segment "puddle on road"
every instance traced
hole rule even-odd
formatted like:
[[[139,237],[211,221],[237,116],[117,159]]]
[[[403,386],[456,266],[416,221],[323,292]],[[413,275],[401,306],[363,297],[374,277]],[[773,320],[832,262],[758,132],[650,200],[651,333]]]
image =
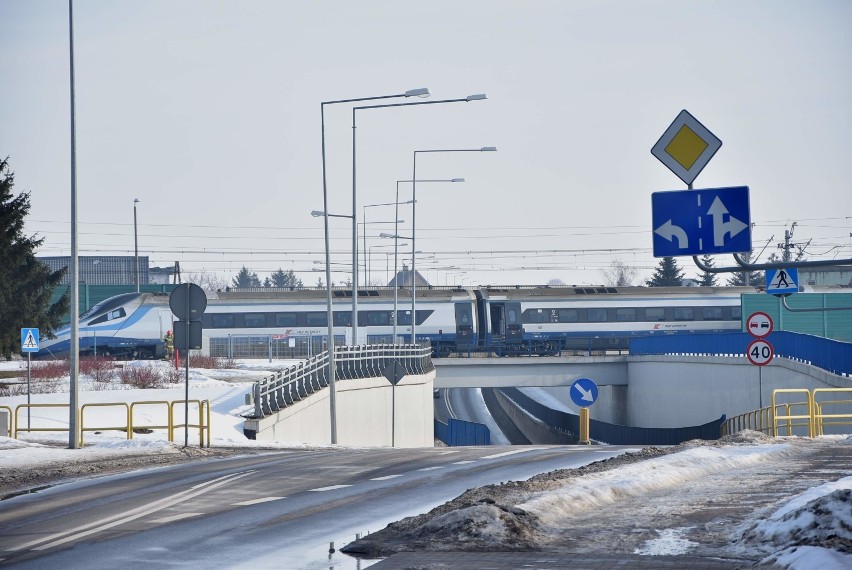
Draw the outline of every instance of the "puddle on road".
[[[357,558],[340,552],[340,548],[366,534],[352,535],[322,544],[316,544],[299,548],[291,548],[283,553],[279,552],[275,556],[279,564],[284,556],[287,566],[307,570],[362,570],[380,562],[383,558],[372,559],[364,558]],[[252,563],[262,565],[262,561],[254,559]]]
[[[0,501],[6,500],[25,495],[31,494],[51,488],[54,485],[45,485],[12,493],[0,496]]]

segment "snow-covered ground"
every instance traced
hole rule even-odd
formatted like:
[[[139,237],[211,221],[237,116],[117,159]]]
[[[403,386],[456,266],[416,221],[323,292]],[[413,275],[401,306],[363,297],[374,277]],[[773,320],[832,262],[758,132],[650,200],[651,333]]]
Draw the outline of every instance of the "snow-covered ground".
[[[575,480],[571,486],[544,490],[518,506],[549,524],[560,526],[566,513],[598,508],[619,500],[669,488],[689,480],[698,480],[721,471],[734,472],[756,462],[772,461],[785,455],[792,446],[785,444],[768,445],[759,441],[751,445],[727,445],[715,447],[698,447]],[[744,540],[771,546],[772,553],[766,557],[794,570],[832,570],[852,567],[852,479],[851,475],[812,487],[745,531]],[[242,361],[232,370],[189,370],[189,399],[208,399],[211,404],[211,445],[257,447],[257,443],[243,437],[241,413],[246,411],[245,399],[252,381],[296,361]],[[67,441],[67,434],[22,434],[22,439],[0,438],[0,470],[62,462],[84,454],[91,457],[119,455],[123,453],[158,452],[175,447],[166,441],[165,430],[155,429],[152,433],[136,434],[130,441],[119,431],[86,432],[84,449],[72,450],[46,445],[42,442]],[[137,390],[114,387],[96,390],[93,380],[81,377],[79,403],[132,402],[155,400],[182,400],[186,386],[177,383],[157,390]],[[683,539],[676,529],[666,529],[635,552],[644,555],[676,554],[689,552],[690,541]],[[68,428],[67,408],[39,408],[32,410],[30,421],[33,427],[51,425]],[[86,424],[110,426],[124,424],[124,407],[97,407],[86,420]],[[500,541],[501,510],[484,506],[475,513],[482,527],[493,527],[493,540]],[[57,392],[31,395],[31,403],[68,403],[68,377],[57,382]],[[143,406],[135,411],[134,423],[142,425],[159,421],[154,410]],[[0,397],[0,406],[15,407],[27,401],[26,395]],[[852,439],[844,436],[826,436],[826,441],[839,445],[852,445]],[[24,362],[0,363],[0,370],[19,370]],[[160,362],[133,362],[127,366],[169,366]],[[279,442],[281,448],[305,448],[300,442]],[[190,431],[190,445],[198,444],[197,433]],[[25,425],[27,416],[23,412],[18,421]]]

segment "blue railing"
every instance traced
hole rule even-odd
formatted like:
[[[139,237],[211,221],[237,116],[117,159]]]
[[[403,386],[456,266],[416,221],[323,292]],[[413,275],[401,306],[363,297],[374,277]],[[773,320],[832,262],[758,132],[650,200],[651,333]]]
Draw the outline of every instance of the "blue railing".
[[[427,345],[395,345],[372,344],[357,346],[335,346],[335,380],[342,380],[382,377],[388,366],[395,362],[401,366],[407,374],[425,374],[434,369],[431,359],[431,348]],[[328,351],[301,362],[295,366],[264,378],[254,384],[252,392],[254,403],[253,418],[261,418],[272,414],[291,405],[328,386],[329,380]]]
[[[746,357],[746,349],[754,337],[746,333],[727,333],[705,334],[688,334],[645,337],[630,339],[630,355],[706,355]],[[844,342],[821,337],[785,331],[778,331],[769,334],[766,339],[774,348],[775,356],[811,365],[835,374],[846,376],[852,375],[852,343]]]
[[[446,425],[438,420],[434,420],[435,430],[435,436],[449,446],[459,446],[490,445],[490,431],[488,427],[483,424],[465,421],[451,418]]]

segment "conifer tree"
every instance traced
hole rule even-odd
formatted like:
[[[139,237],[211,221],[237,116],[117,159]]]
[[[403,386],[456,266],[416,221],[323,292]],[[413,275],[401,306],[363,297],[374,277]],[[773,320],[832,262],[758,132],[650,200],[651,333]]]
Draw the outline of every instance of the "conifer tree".
[[[709,287],[713,287],[717,286],[717,274],[709,271],[702,271],[698,278],[698,282],[700,286]],[[714,268],[714,261],[710,255],[704,255],[701,259],[702,264],[710,268]]]
[[[683,286],[684,272],[678,265],[674,257],[663,257],[660,261],[658,266],[655,270],[653,275],[650,279],[646,281],[646,285],[650,287],[666,287]]]
[[[242,266],[241,271],[232,279],[232,286],[236,288],[240,288],[261,287],[261,283],[256,272],[252,272],[246,267]]]
[[[44,238],[24,236],[24,221],[30,210],[29,193],[13,194],[14,178],[6,158],[0,161],[0,356],[11,359],[12,353],[20,353],[20,329],[27,327],[39,328],[41,334],[47,338],[52,338],[52,330],[61,324],[69,309],[69,296],[67,292],[52,306],[50,300],[54,290],[61,281],[66,269],[53,272],[44,264],[37,260],[34,252],[43,243]]]

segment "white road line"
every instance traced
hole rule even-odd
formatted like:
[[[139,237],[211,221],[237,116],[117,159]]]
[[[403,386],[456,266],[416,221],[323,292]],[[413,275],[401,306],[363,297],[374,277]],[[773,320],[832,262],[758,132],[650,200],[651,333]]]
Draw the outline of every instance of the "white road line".
[[[167,523],[203,515],[205,513],[181,513],[178,514],[151,521],[151,522],[156,523]]]
[[[353,485],[334,485],[332,486],[324,487],[312,489],[308,490],[308,492],[322,492],[340,489],[350,487]]]
[[[449,400],[449,389],[443,389],[443,398],[446,406],[448,410],[449,416],[454,419],[457,418],[452,407]]]
[[[12,548],[8,548],[7,551],[17,551],[29,549],[42,550],[63,544],[131,521],[183,502],[228,483],[254,473],[253,469],[252,471],[237,473],[224,476],[211,480],[170,496],[119,514],[46,536]],[[35,546],[45,542],[49,543],[39,547]]]
[[[383,481],[395,478],[400,477],[403,475],[401,474],[393,474],[395,475],[391,475],[380,477],[370,479],[370,480],[375,481]]]
[[[436,453],[439,455],[445,455],[457,453],[460,452],[457,450],[453,450],[449,451],[443,451]]]
[[[548,449],[543,447],[541,448],[527,448],[514,450],[500,453],[482,457],[482,459],[490,459],[499,458],[516,454],[520,453],[524,453],[534,451]]]
[[[455,465],[462,465],[474,463],[476,462],[472,460],[463,460],[465,461],[460,461],[452,463]]]
[[[248,506],[256,504],[278,500],[284,499],[287,497],[279,497],[274,496],[270,497],[267,497],[250,500],[240,502],[231,504],[234,506]]]
[[[433,466],[435,467],[430,467],[418,469],[417,471],[428,471],[442,469],[445,467],[443,466]]]

